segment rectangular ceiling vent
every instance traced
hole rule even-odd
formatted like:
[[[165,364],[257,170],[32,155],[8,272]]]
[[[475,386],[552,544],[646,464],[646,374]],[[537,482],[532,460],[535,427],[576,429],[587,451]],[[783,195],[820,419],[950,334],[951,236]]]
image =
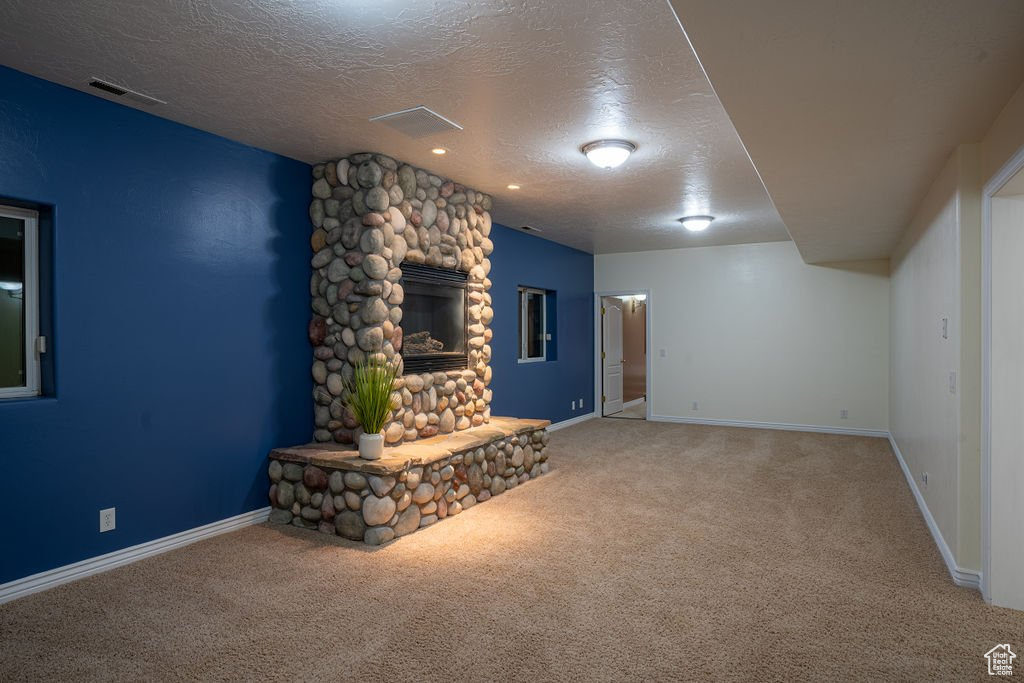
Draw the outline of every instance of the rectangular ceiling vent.
[[[409,137],[419,139],[442,133],[463,130],[462,126],[422,105],[395,112],[372,117],[368,120],[375,122],[380,122]]]
[[[127,100],[146,106],[154,106],[162,104],[166,104],[166,102],[150,96],[110,82],[105,80],[93,77],[89,82],[89,86],[104,92],[115,97]]]

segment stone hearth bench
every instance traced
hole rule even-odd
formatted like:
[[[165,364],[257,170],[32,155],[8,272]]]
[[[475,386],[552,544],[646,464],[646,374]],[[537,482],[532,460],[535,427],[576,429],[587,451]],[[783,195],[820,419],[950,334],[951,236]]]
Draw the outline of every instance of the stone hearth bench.
[[[312,529],[377,546],[458,513],[548,471],[547,454],[549,420],[492,417],[487,425],[384,449],[384,456],[378,460],[363,460],[352,446],[319,443],[273,450],[269,455],[271,522]]]

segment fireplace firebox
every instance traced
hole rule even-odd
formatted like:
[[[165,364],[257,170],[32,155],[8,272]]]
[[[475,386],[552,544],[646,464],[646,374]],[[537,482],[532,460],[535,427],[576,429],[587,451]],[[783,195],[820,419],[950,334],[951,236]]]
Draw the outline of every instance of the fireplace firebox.
[[[467,274],[461,271],[416,264],[404,263],[402,267],[402,285],[404,290],[402,355],[405,374],[464,369],[468,367],[467,350]]]

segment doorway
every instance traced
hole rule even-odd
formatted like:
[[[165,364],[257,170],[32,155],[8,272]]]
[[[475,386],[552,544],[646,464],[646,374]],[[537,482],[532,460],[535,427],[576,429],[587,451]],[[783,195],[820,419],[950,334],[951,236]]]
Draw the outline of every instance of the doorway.
[[[649,413],[648,396],[649,377],[648,358],[648,296],[646,292],[635,292],[607,294],[599,296],[600,341],[599,358],[600,376],[599,389],[601,416],[619,419],[646,420]]]
[[[983,521],[982,548],[982,588],[985,599],[996,605],[1024,610],[1024,499],[1024,424],[1019,417],[1024,411],[1024,321],[1020,314],[1020,304],[1024,290],[1024,170],[1024,148],[986,186],[983,196],[983,345],[982,510]]]

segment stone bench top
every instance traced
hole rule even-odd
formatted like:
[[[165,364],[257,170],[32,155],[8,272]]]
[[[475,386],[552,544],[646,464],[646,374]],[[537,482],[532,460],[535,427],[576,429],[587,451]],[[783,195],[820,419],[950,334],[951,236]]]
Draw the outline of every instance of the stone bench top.
[[[489,423],[462,431],[437,436],[391,447],[385,447],[382,458],[375,460],[361,459],[355,446],[330,443],[315,443],[271,450],[269,459],[307,464],[336,469],[386,475],[401,472],[411,466],[428,465],[460,452],[479,447],[504,438],[545,428],[550,425],[550,420],[524,419],[505,417],[492,417]]]

